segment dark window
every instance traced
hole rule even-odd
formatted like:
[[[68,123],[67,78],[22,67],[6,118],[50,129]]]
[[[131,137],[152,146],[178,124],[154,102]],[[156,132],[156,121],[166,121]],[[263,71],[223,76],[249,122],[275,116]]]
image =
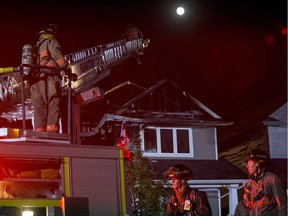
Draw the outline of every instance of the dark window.
[[[160,130],[161,146],[161,152],[164,153],[173,153],[173,133],[172,129],[162,129]]]
[[[157,152],[157,145],[156,130],[154,129],[145,129],[144,132],[144,151],[147,152]]]
[[[177,129],[177,149],[178,153],[188,153],[190,152],[189,145],[189,135],[188,130],[183,130]]]

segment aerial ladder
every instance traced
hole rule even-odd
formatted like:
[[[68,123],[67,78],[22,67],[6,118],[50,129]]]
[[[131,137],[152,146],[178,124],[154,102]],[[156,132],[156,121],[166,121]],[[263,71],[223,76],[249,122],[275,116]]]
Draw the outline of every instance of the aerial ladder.
[[[89,48],[65,55],[64,56],[68,63],[72,73],[65,73],[62,77],[62,91],[67,93],[68,103],[68,121],[67,125],[68,131],[68,135],[72,136],[73,128],[71,131],[72,119],[72,114],[70,113],[73,105],[72,100],[73,96],[78,103],[82,103],[88,100],[100,98],[102,94],[101,89],[95,86],[98,82],[111,74],[111,68],[116,65],[126,60],[131,57],[136,59],[139,64],[140,58],[144,53],[144,48],[148,47],[150,39],[137,38],[130,40],[121,40]],[[22,78],[26,75],[22,72],[28,67],[38,67],[40,66],[26,63],[25,59],[29,59],[31,54],[23,46],[22,63],[19,67],[10,67],[0,68],[0,104],[1,108],[0,113],[0,118],[5,119],[8,121],[22,120],[23,124],[23,129],[25,132],[26,127],[25,120],[33,118],[33,108],[29,96],[29,84]],[[31,131],[30,132],[35,136],[35,132]]]
[[[15,206],[21,208],[32,207],[47,207],[47,215],[60,216],[58,203],[62,199],[67,208],[62,207],[63,215],[69,215],[67,206],[72,205],[70,210],[82,202],[87,205],[79,215],[84,216],[89,215],[84,212],[88,205],[90,215],[126,215],[123,150],[117,147],[73,145],[77,140],[77,120],[80,114],[76,112],[82,104],[88,101],[98,100],[103,97],[102,90],[96,86],[98,82],[111,74],[111,68],[120,63],[130,58],[135,58],[139,64],[139,59],[144,53],[144,49],[150,44],[150,39],[137,38],[130,40],[125,39],[93,47],[64,55],[69,65],[70,70],[62,75],[62,89],[68,101],[68,134],[58,134],[49,136],[46,132],[40,132],[40,139],[36,139],[39,134],[26,128],[25,120],[33,118],[33,109],[29,96],[29,84],[25,79],[25,68],[40,67],[22,59],[29,58],[29,52],[23,48],[21,66],[0,68],[0,120],[10,122],[22,120],[22,128],[16,130],[8,128],[0,128],[0,143],[1,147],[0,158],[0,206]],[[17,188],[23,192],[23,187],[27,193],[22,193],[28,197],[23,198],[11,197],[2,197],[5,192]],[[103,188],[110,188],[105,197],[97,192]],[[98,173],[105,173],[109,167],[109,175],[98,175]],[[35,192],[31,196],[28,188]],[[87,186],[90,186],[87,194]]]

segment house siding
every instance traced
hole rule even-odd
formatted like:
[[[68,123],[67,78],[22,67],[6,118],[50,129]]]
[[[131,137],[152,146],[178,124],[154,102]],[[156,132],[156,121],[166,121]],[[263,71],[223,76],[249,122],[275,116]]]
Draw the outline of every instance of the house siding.
[[[216,160],[217,158],[217,154],[216,149],[217,141],[215,140],[216,136],[215,135],[216,131],[215,128],[193,128],[193,134],[194,154],[194,159],[207,160]]]
[[[270,156],[272,158],[279,158],[277,159],[283,158],[281,159],[287,158],[287,127],[275,127],[269,126],[268,129],[269,138]]]

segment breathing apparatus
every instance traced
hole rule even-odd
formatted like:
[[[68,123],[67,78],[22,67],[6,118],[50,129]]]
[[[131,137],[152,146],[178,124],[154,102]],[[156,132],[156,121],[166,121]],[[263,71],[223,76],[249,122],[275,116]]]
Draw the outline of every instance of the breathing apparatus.
[[[22,65],[31,65],[30,67],[28,66],[23,66],[23,70],[24,76],[28,76],[31,72],[33,68],[32,67],[33,63],[34,65],[33,47],[31,44],[25,44],[22,49],[22,59],[21,61]]]

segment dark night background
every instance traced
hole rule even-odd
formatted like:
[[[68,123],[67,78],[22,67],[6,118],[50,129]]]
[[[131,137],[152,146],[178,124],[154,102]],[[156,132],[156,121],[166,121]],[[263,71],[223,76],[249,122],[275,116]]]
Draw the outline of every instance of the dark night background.
[[[60,27],[58,38],[65,54],[118,40],[127,24],[131,23],[140,29],[144,34],[144,38],[151,41],[142,58],[142,64],[138,65],[131,59],[113,67],[110,82],[116,85],[123,81],[130,80],[148,87],[166,77],[175,82],[188,92],[225,119],[230,120],[237,120],[244,111],[286,90],[287,84],[287,15],[287,0],[201,0],[179,1],[175,0],[135,1],[120,0],[116,1],[77,1],[57,0],[40,2],[4,0],[1,2],[0,25],[1,30],[0,51],[0,67],[17,66],[21,63],[22,46],[27,43],[34,44],[37,39],[36,34],[45,23],[57,23]],[[186,10],[185,16],[177,16],[175,10],[178,5],[184,6]]]

